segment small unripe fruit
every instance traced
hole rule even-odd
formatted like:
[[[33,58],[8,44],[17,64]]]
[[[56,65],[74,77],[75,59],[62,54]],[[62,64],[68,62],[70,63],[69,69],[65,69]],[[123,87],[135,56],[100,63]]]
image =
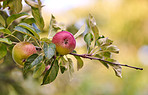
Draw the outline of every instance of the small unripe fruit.
[[[12,56],[14,61],[18,64],[22,66],[23,66],[27,58],[31,55],[37,52],[35,46],[32,44],[28,42],[21,42],[19,43],[18,43],[13,47],[12,52]]]
[[[65,55],[72,52],[74,49],[76,45],[76,42],[74,36],[69,32],[65,31],[61,31],[61,32],[56,33],[53,38],[52,41],[56,46],[56,51],[61,55]]]

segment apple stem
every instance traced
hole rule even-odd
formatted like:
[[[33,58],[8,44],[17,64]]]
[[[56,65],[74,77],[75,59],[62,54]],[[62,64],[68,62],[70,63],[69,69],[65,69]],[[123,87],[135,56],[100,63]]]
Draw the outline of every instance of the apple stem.
[[[35,47],[37,51],[41,51],[42,49],[39,47],[35,46]]]
[[[138,70],[143,70],[143,68],[142,68],[131,66],[124,64],[120,64],[108,61],[98,58],[94,57],[90,57],[90,55],[84,54],[80,55],[82,54],[70,53],[71,55],[78,56],[83,58],[92,59],[90,60],[94,59],[92,60],[97,60],[101,61],[106,62],[113,65],[118,65],[127,67],[132,68]]]

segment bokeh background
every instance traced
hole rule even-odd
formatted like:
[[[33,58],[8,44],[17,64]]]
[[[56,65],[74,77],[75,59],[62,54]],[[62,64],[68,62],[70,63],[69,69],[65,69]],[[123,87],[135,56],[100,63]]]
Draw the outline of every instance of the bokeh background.
[[[84,24],[86,19],[88,18],[88,14],[91,13],[95,18],[101,34],[106,36],[113,40],[115,45],[120,49],[120,53],[112,56],[117,59],[121,64],[126,64],[144,68],[144,70],[140,71],[132,69],[123,66],[122,73],[122,78],[116,77],[112,69],[106,69],[100,62],[84,59],[84,67],[78,71],[76,69],[76,61],[73,57],[74,62],[75,72],[71,78],[67,73],[63,74],[59,73],[59,75],[53,83],[44,86],[40,86],[40,80],[33,79],[31,75],[24,79],[21,70],[18,68],[12,70],[7,69],[0,72],[1,73],[9,72],[4,75],[4,76],[0,74],[0,95],[148,95],[148,0],[42,0],[44,6],[42,9],[42,14],[46,25],[43,32],[41,33],[41,37],[47,37],[49,25],[51,14],[55,16],[58,23],[64,24],[69,31],[74,32],[78,30]],[[86,45],[84,42],[83,37],[79,37],[77,40],[77,45],[76,49],[77,53],[81,54],[86,53]],[[12,59],[10,56],[9,60],[5,61],[4,63],[0,64],[0,68],[3,68],[3,64],[10,64]],[[24,4],[24,11],[30,8]]]

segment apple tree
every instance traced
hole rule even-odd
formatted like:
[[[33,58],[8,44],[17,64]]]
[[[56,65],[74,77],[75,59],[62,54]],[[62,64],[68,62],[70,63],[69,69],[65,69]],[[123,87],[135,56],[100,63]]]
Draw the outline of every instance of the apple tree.
[[[26,12],[22,12],[22,0],[1,0],[0,13],[0,63],[5,65],[7,58],[13,59],[15,64],[5,66],[5,68],[9,68],[9,66],[13,66],[12,70],[17,67],[21,69],[23,73],[24,77],[26,77],[28,73],[32,73],[34,78],[38,78],[43,77],[41,86],[42,85],[48,84],[54,81],[58,75],[59,71],[63,74],[67,70],[71,75],[74,71],[73,64],[73,60],[66,55],[72,55],[76,58],[77,62],[77,70],[81,69],[85,63],[83,61],[83,57],[92,60],[97,60],[107,68],[112,67],[115,72],[115,76],[122,77],[121,72],[123,66],[139,70],[143,70],[144,69],[124,64],[120,64],[117,60],[112,57],[113,54],[118,54],[119,50],[117,46],[113,45],[113,41],[109,38],[104,35],[100,35],[99,29],[96,24],[95,18],[89,13],[88,18],[84,24],[77,32],[73,34],[68,31],[62,27],[58,24],[55,17],[51,13],[51,18],[50,22],[48,38],[41,38],[39,34],[43,31],[44,25],[44,20],[41,14],[41,9],[43,6],[41,1],[37,0],[37,2],[30,0],[25,0],[26,4],[30,6],[31,10],[31,14]],[[76,40],[79,36],[83,36],[86,46],[87,50],[85,54],[77,54],[77,51],[74,50],[76,45]],[[88,26],[88,29],[86,30],[85,26]],[[82,35],[85,31],[86,33],[84,36]]]

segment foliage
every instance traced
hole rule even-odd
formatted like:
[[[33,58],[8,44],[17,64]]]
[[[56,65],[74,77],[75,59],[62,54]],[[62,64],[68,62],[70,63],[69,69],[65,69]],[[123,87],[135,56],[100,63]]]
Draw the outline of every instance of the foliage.
[[[42,32],[44,27],[44,21],[41,12],[42,5],[40,1],[36,2],[29,0],[25,0],[27,4],[31,7],[31,10],[33,18],[27,18],[26,16],[31,14],[20,12],[22,9],[22,5],[21,0],[15,0],[15,2],[12,0],[4,0],[1,12],[6,14],[0,14],[0,31],[1,35],[0,40],[0,60],[5,57],[8,51],[12,51],[10,50],[12,49],[6,46],[13,46],[17,43],[21,41],[28,41],[33,43],[38,49],[39,47],[38,53],[32,55],[27,59],[23,68],[23,73],[25,77],[29,72],[33,72],[33,77],[36,78],[43,77],[42,84],[42,85],[51,83],[55,80],[60,70],[62,74],[67,70],[68,70],[71,76],[74,71],[72,59],[67,57],[67,55],[61,56],[63,55],[59,55],[56,51],[56,46],[52,43],[51,42],[52,36],[53,38],[52,32],[56,33],[60,30],[64,29],[58,25],[55,17],[52,14],[51,17],[48,38],[40,38],[39,32]],[[107,37],[104,36],[99,34],[99,30],[96,24],[95,18],[90,14],[89,13],[88,22],[90,22],[86,25],[89,27],[87,31],[85,28],[85,23],[73,37],[77,38],[86,31],[87,32],[85,36],[84,37],[84,41],[86,42],[87,48],[87,53],[85,54],[77,54],[75,50],[73,52],[69,54],[72,55],[76,58],[77,62],[77,70],[81,69],[83,66],[83,60],[80,58],[86,58],[100,61],[100,63],[101,63],[108,68],[111,66],[115,72],[116,76],[121,77],[122,77],[121,72],[122,69],[121,66],[124,66],[136,69],[138,69],[142,70],[142,68],[139,68],[126,65],[118,63],[118,61],[112,58],[112,53],[118,54],[119,50],[117,46],[113,45],[113,41]],[[9,7],[9,9],[10,13],[8,15],[3,9],[7,7]],[[15,34],[16,33],[20,33],[23,37],[23,39],[18,38]],[[49,70],[44,69],[48,66],[50,66]],[[19,17],[21,20],[17,22],[15,22]],[[23,20],[26,19],[28,19],[28,21]],[[12,38],[12,37],[16,39],[12,39]],[[16,7],[13,6],[16,5]]]

